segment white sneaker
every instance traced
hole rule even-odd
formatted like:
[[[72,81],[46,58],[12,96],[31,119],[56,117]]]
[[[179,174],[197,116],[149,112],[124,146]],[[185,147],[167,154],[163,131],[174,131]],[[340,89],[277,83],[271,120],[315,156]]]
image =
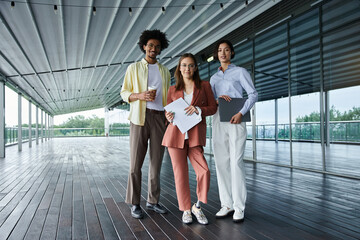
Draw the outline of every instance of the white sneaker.
[[[234,209],[226,207],[227,206],[223,206],[216,214],[216,218],[223,218],[225,217],[230,213],[234,211]]]
[[[194,204],[191,209],[192,213],[196,216],[197,220],[200,224],[204,224],[204,225],[208,224],[208,221],[206,217],[202,211],[201,208],[197,208],[195,204]]]
[[[237,223],[238,222],[242,222],[244,219],[244,211],[239,210],[235,210],[233,217],[233,221]]]
[[[191,212],[190,210],[187,210],[183,212],[182,218],[182,222],[186,224],[189,224],[193,222],[193,221],[192,217]]]

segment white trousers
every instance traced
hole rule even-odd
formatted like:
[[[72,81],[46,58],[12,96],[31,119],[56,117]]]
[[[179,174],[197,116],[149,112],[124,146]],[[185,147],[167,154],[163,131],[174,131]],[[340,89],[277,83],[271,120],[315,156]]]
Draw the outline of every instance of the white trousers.
[[[245,174],[245,168],[243,160],[244,153],[247,135],[246,123],[242,122],[241,124],[231,124],[228,122],[220,122],[219,111],[213,116],[213,130],[212,134],[213,142],[213,148],[216,166],[217,179],[221,204],[221,206],[232,207],[236,210],[244,211],[247,194]]]

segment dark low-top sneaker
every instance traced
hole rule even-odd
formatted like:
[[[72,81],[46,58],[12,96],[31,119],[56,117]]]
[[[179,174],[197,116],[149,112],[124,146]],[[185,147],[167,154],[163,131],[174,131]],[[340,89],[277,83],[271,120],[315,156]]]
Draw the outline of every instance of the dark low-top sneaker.
[[[131,213],[132,217],[139,219],[143,218],[144,214],[143,216],[143,212],[140,206],[141,205],[132,205],[131,209]]]
[[[149,210],[151,210],[161,214],[167,213],[167,211],[164,207],[159,204],[152,204],[147,202],[146,204],[146,208]]]

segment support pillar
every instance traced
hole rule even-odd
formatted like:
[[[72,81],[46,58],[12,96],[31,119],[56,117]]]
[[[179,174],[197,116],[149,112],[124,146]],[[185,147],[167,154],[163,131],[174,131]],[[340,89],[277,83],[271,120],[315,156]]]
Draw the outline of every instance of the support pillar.
[[[275,142],[278,143],[278,99],[275,99]]]
[[[29,99],[29,148],[33,147],[32,146],[32,125],[31,127],[32,123],[32,111],[31,106],[32,108],[31,102]]]
[[[22,151],[22,100],[21,93],[18,93],[18,151]]]
[[[0,80],[0,158],[4,158],[5,156],[5,85],[4,81]]]
[[[35,131],[36,145],[40,144],[39,143],[39,128],[38,123],[39,123],[38,119],[39,121],[38,116],[38,106],[36,106],[36,133]]]
[[[108,108],[105,108],[105,127],[104,125],[105,131],[105,136],[108,137],[109,135],[109,112]]]
[[[41,110],[41,142],[43,143],[44,140],[43,139],[44,134],[43,119],[43,110]]]

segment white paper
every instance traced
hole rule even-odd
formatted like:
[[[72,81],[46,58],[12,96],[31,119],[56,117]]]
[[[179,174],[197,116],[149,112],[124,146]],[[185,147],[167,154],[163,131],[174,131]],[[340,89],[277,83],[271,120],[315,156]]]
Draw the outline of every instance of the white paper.
[[[180,98],[176,100],[164,107],[164,108],[167,112],[171,112],[175,113],[174,117],[173,122],[179,129],[183,134],[189,130],[200,122],[202,121],[201,116],[199,116],[195,113],[189,116],[186,113],[184,109],[189,106],[185,101],[184,99],[180,97]]]

